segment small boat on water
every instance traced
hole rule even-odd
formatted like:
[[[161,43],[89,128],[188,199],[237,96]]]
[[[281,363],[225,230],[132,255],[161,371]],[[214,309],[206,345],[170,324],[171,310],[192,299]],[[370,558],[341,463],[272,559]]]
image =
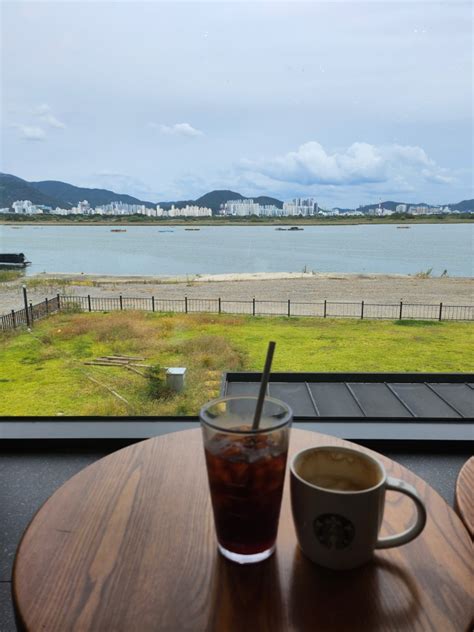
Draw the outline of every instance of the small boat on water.
[[[159,233],[171,233],[175,231],[173,230],[169,230],[163,229],[165,230],[158,230]]]
[[[296,226],[293,226],[288,229],[290,231],[303,231],[304,229],[304,228]]]
[[[23,253],[0,253],[0,267],[17,268],[23,268],[31,264],[31,262],[27,260]]]
[[[186,228],[183,230],[188,231],[200,231],[200,228]]]
[[[287,231],[288,229],[289,228],[278,227],[274,230],[281,231]]]
[[[118,233],[127,232],[127,230],[125,229],[111,229],[110,233],[111,232]]]
[[[400,229],[409,229],[412,227],[408,226],[398,226],[395,228]]]

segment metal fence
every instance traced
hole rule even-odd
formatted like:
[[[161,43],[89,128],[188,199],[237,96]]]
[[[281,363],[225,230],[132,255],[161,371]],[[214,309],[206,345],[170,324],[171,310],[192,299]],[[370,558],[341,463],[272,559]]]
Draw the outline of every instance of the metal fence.
[[[127,297],[120,295],[116,297],[72,296],[57,296],[34,305],[28,302],[24,291],[25,308],[0,316],[0,330],[14,329],[21,326],[32,326],[34,322],[62,309],[86,312],[102,312],[126,310],[173,313],[207,313],[261,316],[275,316],[298,317],[408,320],[474,321],[474,306],[470,305],[419,304],[402,302],[392,303],[345,302],[341,301],[297,302],[289,299],[276,301],[252,299],[248,300],[230,300],[219,298],[204,299],[184,297],[180,299],[163,299],[155,297]]]
[[[90,296],[61,296],[62,306],[90,312],[125,310],[136,310],[156,312],[238,314],[258,316],[274,315],[272,316],[335,318],[379,319],[400,320],[406,319],[421,320],[457,320],[470,321],[474,320],[474,306],[467,306],[436,304],[420,304],[399,302],[395,303],[381,303],[330,301],[325,300],[317,302],[297,302],[289,299],[276,301],[252,299],[248,300],[230,300],[219,298],[201,298],[163,299],[152,296],[135,298],[121,296],[110,298],[96,297]]]
[[[35,304],[26,302],[24,308],[17,310],[12,310],[8,313],[0,316],[0,331],[4,331],[18,328],[23,326],[30,327],[37,321],[46,317],[51,314],[59,311],[61,307],[61,298],[59,294],[50,299],[46,298],[44,301]]]

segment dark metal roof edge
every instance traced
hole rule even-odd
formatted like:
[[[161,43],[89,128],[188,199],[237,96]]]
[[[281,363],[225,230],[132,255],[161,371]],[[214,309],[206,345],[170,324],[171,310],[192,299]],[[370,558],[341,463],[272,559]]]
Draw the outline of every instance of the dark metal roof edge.
[[[272,372],[270,376],[270,382],[278,382],[282,381],[291,382],[365,382],[375,382],[422,383],[428,381],[431,383],[457,383],[474,382],[474,373],[377,373],[351,372],[347,373],[341,372]],[[223,374],[222,384],[232,381],[235,382],[258,382],[261,378],[261,372],[228,372]]]
[[[388,416],[383,417],[379,415],[371,417],[367,416],[361,417],[335,416],[318,416],[294,416],[293,421],[298,423],[321,422],[328,423],[332,422],[339,423],[364,423],[373,424],[396,423],[411,424],[422,423],[432,423],[436,424],[440,423],[454,425],[458,424],[463,425],[474,423],[474,418],[466,417],[457,418],[447,417],[404,417],[396,416],[392,417]]]
[[[156,424],[167,423],[199,423],[199,416],[181,416],[177,417],[167,416],[160,417],[140,416],[109,416],[105,417],[95,416],[62,416],[58,417],[44,416],[11,416],[9,417],[0,417],[0,430],[3,423],[27,422],[31,423],[58,422],[78,423],[99,422],[104,423],[129,422],[144,422]],[[418,417],[414,418],[397,416],[391,417],[371,416],[363,417],[333,416],[323,416],[319,415],[303,416],[293,416],[294,423],[322,422],[327,423],[375,423],[379,424],[388,423],[448,423],[452,425],[460,424],[462,425],[474,423],[474,418],[466,417],[453,419],[446,417]]]

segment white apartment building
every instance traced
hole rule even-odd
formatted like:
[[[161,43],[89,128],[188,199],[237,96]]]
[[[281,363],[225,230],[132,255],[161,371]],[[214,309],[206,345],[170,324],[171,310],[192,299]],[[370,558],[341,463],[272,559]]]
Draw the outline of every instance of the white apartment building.
[[[410,206],[408,210],[409,213],[413,215],[426,215],[431,214],[431,209],[427,206]]]
[[[301,198],[296,198],[288,202],[284,202],[283,207],[284,215],[293,216],[311,216],[317,214],[318,210],[318,205],[317,201],[313,198],[309,198],[305,199]]]
[[[280,217],[284,215],[284,211],[274,205],[259,205],[260,210],[259,214],[261,215],[259,216],[272,217]]]
[[[157,217],[212,217],[212,209],[205,207],[200,207],[196,205],[187,205],[182,208],[176,208],[173,204],[169,210],[164,210],[158,204],[155,211]]]
[[[148,217],[157,217],[157,209],[153,208],[143,207],[143,210],[138,214],[142,214]]]
[[[260,205],[252,199],[243,199],[241,200],[230,200],[225,203],[224,208],[226,215],[241,216],[260,215]]]
[[[408,208],[407,204],[398,204],[396,207],[396,212],[399,213],[406,213]]]
[[[92,212],[92,210],[87,199],[83,201],[78,203],[77,209],[79,214],[88,214]]]
[[[142,214],[147,215],[147,207],[144,205],[129,204],[121,202],[111,202],[109,204],[95,208],[93,212],[96,214],[107,215],[123,215]]]
[[[250,216],[252,215],[266,217],[274,217],[281,216],[285,214],[283,210],[274,205],[262,205],[256,202],[252,199],[244,199],[240,200],[230,200],[225,203],[222,214],[236,216]]]
[[[41,209],[39,209],[29,200],[24,200],[20,201],[15,201],[12,205],[14,213],[27,215],[38,214],[44,213]]]

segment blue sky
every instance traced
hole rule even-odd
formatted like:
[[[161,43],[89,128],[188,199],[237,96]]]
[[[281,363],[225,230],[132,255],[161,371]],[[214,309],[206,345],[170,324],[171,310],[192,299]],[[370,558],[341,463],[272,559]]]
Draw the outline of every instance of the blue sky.
[[[451,0],[444,2],[188,2],[3,2],[2,7],[2,125],[1,170],[31,180],[57,179],[83,186],[105,187],[153,201],[196,197],[214,188],[230,188],[246,195],[313,196],[324,206],[351,206],[386,199],[443,203],[472,197],[472,16],[470,4]]]

